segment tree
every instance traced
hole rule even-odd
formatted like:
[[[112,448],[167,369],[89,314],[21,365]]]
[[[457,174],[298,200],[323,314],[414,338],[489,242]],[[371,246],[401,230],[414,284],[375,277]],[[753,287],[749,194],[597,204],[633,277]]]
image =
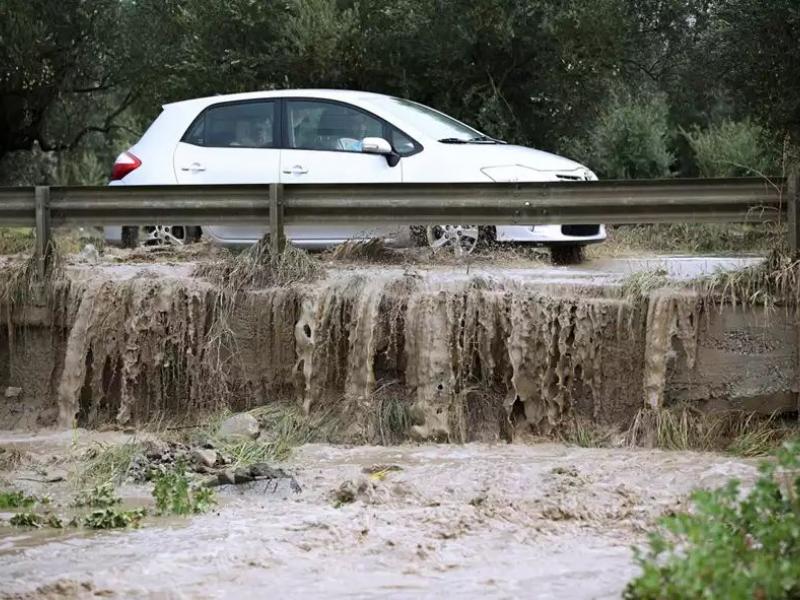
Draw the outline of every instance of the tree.
[[[800,4],[795,0],[725,0],[717,3],[712,14],[715,26],[712,60],[720,79],[725,82],[740,105],[742,113],[749,113],[768,123],[776,130],[790,135],[796,145],[800,142],[800,41]]]
[[[160,25],[171,21],[166,18],[174,7],[171,3],[157,0],[62,0],[57,3],[47,0],[5,0],[0,6],[0,159],[13,150],[30,150],[37,143],[45,150],[63,150],[75,148],[85,137],[93,132],[107,134],[115,127],[118,117],[137,101],[145,88],[158,80],[162,54],[169,43],[169,37]]]

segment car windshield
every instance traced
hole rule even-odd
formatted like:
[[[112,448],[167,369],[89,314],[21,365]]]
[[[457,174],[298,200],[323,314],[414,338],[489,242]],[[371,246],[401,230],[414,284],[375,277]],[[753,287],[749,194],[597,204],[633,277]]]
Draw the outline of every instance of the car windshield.
[[[494,141],[476,130],[444,114],[425,106],[409,100],[392,97],[380,97],[372,101],[402,121],[410,124],[435,139],[450,143],[460,143]]]

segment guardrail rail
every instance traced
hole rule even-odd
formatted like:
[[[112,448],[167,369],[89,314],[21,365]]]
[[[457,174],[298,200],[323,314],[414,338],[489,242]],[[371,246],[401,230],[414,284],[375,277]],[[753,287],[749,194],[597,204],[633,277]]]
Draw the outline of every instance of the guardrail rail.
[[[51,228],[66,225],[201,225],[263,222],[269,228],[272,250],[280,250],[284,243],[284,225],[325,222],[368,225],[393,224],[425,225],[451,223],[486,225],[685,223],[718,223],[788,221],[789,246],[796,255],[800,241],[800,215],[798,193],[800,189],[800,170],[794,170],[790,176],[778,178],[684,179],[582,182],[504,183],[354,184],[173,185],[153,186],[47,187],[0,188],[0,226],[28,226],[36,228],[36,251],[43,273],[50,253]]]

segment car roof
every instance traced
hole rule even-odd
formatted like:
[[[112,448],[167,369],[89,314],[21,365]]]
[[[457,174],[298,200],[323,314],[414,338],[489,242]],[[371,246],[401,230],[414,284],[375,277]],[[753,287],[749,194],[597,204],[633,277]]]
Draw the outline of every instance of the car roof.
[[[221,102],[229,102],[253,100],[276,97],[306,97],[355,102],[377,97],[387,97],[381,94],[361,91],[328,89],[287,89],[285,90],[275,90],[230,94],[223,94],[186,100],[165,104],[164,108],[171,107],[194,107],[205,106]]]

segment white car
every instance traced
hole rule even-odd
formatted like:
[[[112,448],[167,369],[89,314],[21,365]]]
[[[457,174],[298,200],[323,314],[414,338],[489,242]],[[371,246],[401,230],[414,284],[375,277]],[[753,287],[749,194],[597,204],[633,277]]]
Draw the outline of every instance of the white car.
[[[590,170],[576,162],[550,153],[497,141],[440,112],[412,101],[373,93],[333,90],[284,90],[207,97],[167,104],[137,144],[116,158],[110,185],[298,183],[380,183],[573,181],[598,179]],[[552,225],[484,227],[445,225],[416,229],[416,234],[435,247],[453,246],[457,251],[471,251],[482,234],[499,242],[527,242],[556,248],[567,253],[586,244],[605,240],[604,225]],[[328,247],[350,239],[374,237],[393,238],[399,236],[399,227],[382,227],[367,231],[354,226],[320,224],[286,227],[286,236],[297,246],[308,248]],[[267,229],[262,225],[234,226],[208,224],[203,231],[219,244],[230,246],[250,245],[260,239]],[[198,228],[170,227],[147,227],[148,237],[156,241],[182,241],[198,235]],[[134,228],[107,227],[106,239],[121,243]]]

